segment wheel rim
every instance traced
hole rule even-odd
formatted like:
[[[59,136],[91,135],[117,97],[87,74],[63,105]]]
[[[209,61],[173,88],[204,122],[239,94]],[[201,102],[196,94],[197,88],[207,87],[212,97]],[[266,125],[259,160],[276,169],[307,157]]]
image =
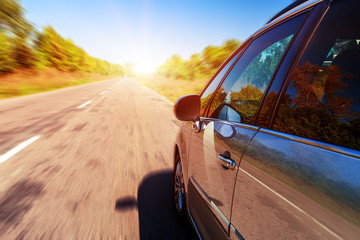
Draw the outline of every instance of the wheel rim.
[[[175,202],[176,208],[178,212],[182,211],[183,207],[184,199],[184,188],[183,175],[182,171],[181,164],[179,161],[176,166],[175,176],[174,182],[174,186]]]

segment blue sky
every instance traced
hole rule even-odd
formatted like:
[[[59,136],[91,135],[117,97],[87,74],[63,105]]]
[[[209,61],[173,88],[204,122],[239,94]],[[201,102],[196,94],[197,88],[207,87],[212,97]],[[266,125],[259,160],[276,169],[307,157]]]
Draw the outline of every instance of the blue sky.
[[[116,63],[122,64],[129,62],[136,64],[138,69],[143,72],[150,71],[164,62],[175,53],[186,59],[193,53],[201,52],[207,45],[221,45],[226,39],[235,38],[241,40],[245,40],[277,12],[292,2],[292,0],[277,0],[273,1],[261,0],[257,1],[245,0],[232,1],[228,0],[216,1],[194,0],[190,1],[186,0],[177,1],[171,0],[104,0],[100,1],[86,0],[22,0],[22,5],[26,10],[26,18],[40,29],[50,23],[64,38],[70,37],[79,46],[85,49],[90,55]]]

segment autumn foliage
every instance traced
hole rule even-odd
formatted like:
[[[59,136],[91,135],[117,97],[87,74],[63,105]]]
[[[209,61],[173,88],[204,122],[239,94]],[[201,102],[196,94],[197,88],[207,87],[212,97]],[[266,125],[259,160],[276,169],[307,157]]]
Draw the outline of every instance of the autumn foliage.
[[[285,132],[304,137],[355,149],[359,149],[360,144],[357,137],[359,134],[358,130],[360,122],[358,113],[354,112],[352,109],[354,103],[354,99],[346,93],[352,81],[356,80],[352,74],[344,74],[339,66],[335,65],[325,66],[320,66],[306,62],[295,70],[291,78],[292,79],[287,92],[283,97],[277,118],[274,124],[274,129]]]
[[[24,17],[24,10],[20,5],[18,0],[0,0],[0,73],[6,73],[13,72],[18,69],[37,69],[51,68],[63,71],[70,72],[99,73],[105,75],[123,75],[124,71],[123,67],[119,65],[110,63],[90,56],[81,48],[74,43],[71,39],[66,39],[56,32],[54,28],[49,25],[45,27],[40,31],[36,30]]]
[[[207,79],[212,76],[215,72],[226,59],[240,46],[241,42],[235,39],[231,39],[223,43],[224,44],[220,46],[213,46],[211,45],[207,47],[200,53],[196,53],[192,55],[188,60],[183,60],[179,55],[175,54],[169,59],[161,66],[157,69],[157,73],[165,77],[177,79],[192,80],[204,78]]]

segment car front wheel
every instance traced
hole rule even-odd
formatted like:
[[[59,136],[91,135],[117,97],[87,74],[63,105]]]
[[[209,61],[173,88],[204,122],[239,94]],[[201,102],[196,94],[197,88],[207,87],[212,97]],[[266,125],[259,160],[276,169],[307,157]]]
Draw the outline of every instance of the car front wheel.
[[[184,183],[183,172],[180,157],[177,153],[176,158],[176,163],[174,169],[173,190],[173,194],[174,202],[175,212],[178,217],[183,218],[185,217],[186,208],[185,207],[185,192]]]

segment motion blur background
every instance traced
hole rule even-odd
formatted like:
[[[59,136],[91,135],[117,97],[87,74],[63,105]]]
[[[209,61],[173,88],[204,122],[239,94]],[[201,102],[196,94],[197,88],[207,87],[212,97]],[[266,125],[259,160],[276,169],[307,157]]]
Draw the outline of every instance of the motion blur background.
[[[172,150],[179,124],[172,114],[172,103],[180,96],[193,93],[198,94],[208,80],[226,58],[248,37],[285,6],[291,4],[292,0],[262,1],[161,1],[140,0],[132,1],[80,1],[0,0],[0,100],[0,138],[0,239],[50,239],[54,238],[95,239],[101,238],[190,239],[195,237],[193,230],[187,225],[178,223],[173,215],[171,202]]]
[[[52,1],[30,0],[19,1],[9,0],[0,0],[0,71],[2,80],[0,82],[0,99],[90,82],[110,76],[132,76],[149,73],[168,78],[166,82],[177,79],[176,85],[183,80],[189,81],[176,88],[187,89],[178,93],[164,93],[170,87],[160,80],[150,85],[160,85],[156,89],[174,101],[184,93],[189,93],[194,87],[197,92],[221,64],[246,38],[284,7],[292,2],[291,0],[265,1],[223,1],[219,2],[197,1],[170,2],[166,1],[114,1],[110,0],[100,1]],[[149,86],[149,81],[140,80]]]

